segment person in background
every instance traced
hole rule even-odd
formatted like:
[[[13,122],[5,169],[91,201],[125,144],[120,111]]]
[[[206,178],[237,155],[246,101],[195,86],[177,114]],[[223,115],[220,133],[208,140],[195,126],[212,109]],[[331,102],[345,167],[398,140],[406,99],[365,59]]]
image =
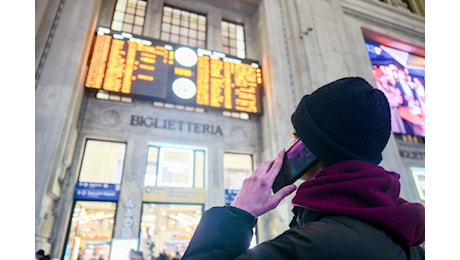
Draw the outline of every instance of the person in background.
[[[141,251],[137,251],[132,249],[131,251],[130,249],[129,256],[129,260],[144,260],[143,253]]]
[[[51,259],[50,255],[45,255],[45,251],[43,249],[39,249],[36,253],[36,259],[46,260],[50,260]]]
[[[391,135],[390,111],[388,102],[383,93],[361,77],[349,77],[336,80],[319,88],[311,94],[303,96],[291,117],[292,126],[294,130],[291,143],[299,138],[319,160],[301,178],[302,182],[297,188],[295,184],[285,186],[273,194],[271,187],[282,166],[285,150],[281,149],[275,159],[259,164],[251,176],[245,179],[238,194],[230,206],[213,207],[205,211],[183,256],[183,260],[204,259],[327,259],[380,260],[424,259],[424,249],[420,246],[425,240],[425,208],[423,204],[410,202],[400,198],[400,175],[379,165],[382,159],[382,153]],[[288,229],[276,237],[248,249],[258,217],[277,207],[281,200],[296,190],[292,202],[294,215]]]
[[[165,250],[163,249],[161,253],[159,255],[158,260],[169,260],[169,258]]]
[[[180,260],[181,258],[180,254],[177,250],[176,253],[174,257],[171,259],[176,260]]]

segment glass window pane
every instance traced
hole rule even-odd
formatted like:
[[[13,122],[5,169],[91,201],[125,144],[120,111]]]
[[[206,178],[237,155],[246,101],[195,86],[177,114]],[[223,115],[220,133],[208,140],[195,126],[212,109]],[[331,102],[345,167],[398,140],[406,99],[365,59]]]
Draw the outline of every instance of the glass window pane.
[[[224,31],[228,31],[228,23],[224,21],[221,21],[221,30]]]
[[[181,22],[181,26],[187,28],[189,27],[189,21],[184,19],[182,19]]]
[[[129,23],[133,23],[134,19],[134,15],[130,14],[126,14],[125,17],[125,22]]]
[[[180,20],[181,16],[181,12],[183,12],[179,9],[173,9],[172,15],[174,19],[175,18],[176,18]]]
[[[124,17],[124,13],[123,12],[119,12],[117,10],[114,14],[113,20],[120,21],[122,21]]]
[[[238,26],[236,33],[237,40],[244,41],[244,31],[242,27],[243,26]]]
[[[245,178],[249,177],[252,173],[252,155],[242,154],[224,153],[224,185],[225,189],[240,189],[243,182]]]
[[[199,42],[198,42],[196,47],[202,48],[206,48],[206,42],[205,41],[201,41]]]
[[[138,0],[117,0],[116,10],[112,19],[112,25],[111,27],[113,30],[129,32],[137,34],[142,34],[142,28],[144,24],[145,13],[146,1]],[[137,26],[133,26],[134,23]]]
[[[161,148],[160,152],[157,185],[160,186],[188,187],[193,187],[193,167],[194,163],[193,158],[193,151],[189,150],[172,148]]]
[[[194,47],[198,46],[197,45],[197,41],[194,39],[189,39],[189,41],[188,45]]]
[[[134,34],[138,34],[141,35],[142,33],[142,31],[143,27],[139,26],[134,26],[133,31]]]
[[[235,55],[241,58],[245,58],[245,49],[244,28],[242,25],[225,21],[221,21],[221,28],[222,36],[221,34],[222,42],[222,50],[232,55]]]
[[[170,40],[170,34],[166,32],[162,32],[160,38],[161,40],[168,41]]]
[[[120,31],[122,30],[122,22],[114,21],[113,22],[111,27],[113,30]]]
[[[138,4],[136,3],[142,0],[128,0],[127,2],[127,6],[130,7],[134,7]]]
[[[171,29],[171,25],[166,23],[163,23],[161,29],[162,27],[162,31],[164,32],[168,32],[172,31],[169,29]]]
[[[65,254],[65,259],[97,259],[101,257],[104,259],[109,259],[111,241],[113,233],[114,217],[116,208],[116,204],[113,202],[101,202],[77,201],[73,210],[73,214],[71,220],[71,225],[67,239],[67,244]]]
[[[141,25],[142,26],[144,22],[144,18],[142,17],[137,17],[136,15],[134,23],[137,25]]]
[[[203,43],[206,38],[206,34],[203,32],[199,32],[198,35],[198,40],[203,41]]]
[[[84,155],[80,172],[79,181],[84,182],[107,183],[120,184],[123,170],[126,146],[127,145],[123,143],[95,140],[86,140]]]
[[[204,184],[205,155],[204,151],[187,148],[173,148],[169,147],[149,146],[147,154],[147,160],[144,183],[145,186],[157,186],[180,187],[193,187],[202,188]]]
[[[133,27],[132,25],[128,24],[124,24],[123,27],[123,31],[127,32],[131,32],[131,31]]]
[[[179,44],[183,45],[187,45],[188,43],[188,39],[185,37],[180,37],[180,39]]]
[[[187,37],[189,33],[188,32],[188,28],[181,27],[180,30],[180,35],[184,37]]]
[[[171,16],[172,12],[172,8],[167,6],[164,6],[163,10],[163,14],[166,15],[167,15]]]
[[[235,32],[235,24],[229,23],[227,23],[229,32]]]
[[[143,8],[137,8],[136,13],[136,15],[141,17],[145,17],[145,9]]]
[[[206,25],[204,24],[198,24],[198,31],[205,32],[206,30]]]
[[[243,49],[238,49],[237,51],[237,55],[236,56],[240,58],[245,58],[245,50]]]
[[[174,34],[170,36],[170,41],[174,43],[178,43],[179,41],[179,36],[176,34]]]
[[[195,41],[198,39],[197,29],[201,26],[200,30],[202,30],[204,36],[206,31],[206,16],[200,15],[184,10],[179,9],[165,6],[163,10],[162,30],[160,35],[164,32],[169,31],[172,35],[169,41],[176,43],[187,45],[195,47],[198,45],[205,45],[205,36],[203,39],[199,39],[199,42]],[[168,19],[170,12],[172,19]],[[169,26],[164,26],[167,24]]]
[[[141,222],[140,243],[141,247],[140,249],[144,254],[144,259],[158,259],[159,254],[164,251],[167,254],[173,256],[178,252],[180,257],[182,256],[202,216],[202,205],[159,204],[149,203],[144,203],[142,211]]]
[[[172,23],[171,22],[172,18],[169,16],[163,16],[163,24],[167,23],[166,24]]]
[[[240,50],[244,50],[245,49],[244,42],[240,41],[238,41],[237,44],[237,49]]]
[[[180,18],[178,17],[173,17],[171,23],[175,25],[180,25]]]
[[[119,11],[124,13],[126,9],[126,3],[123,3],[123,1],[118,1],[116,7],[116,11]]]
[[[134,6],[128,6],[126,9],[126,13],[133,14],[134,14],[136,9],[135,8]]]
[[[171,33],[176,34],[180,33],[179,32],[179,27],[175,25],[174,24],[171,28]]]
[[[192,23],[196,23],[198,20],[198,15],[194,13],[190,13],[190,22]]]

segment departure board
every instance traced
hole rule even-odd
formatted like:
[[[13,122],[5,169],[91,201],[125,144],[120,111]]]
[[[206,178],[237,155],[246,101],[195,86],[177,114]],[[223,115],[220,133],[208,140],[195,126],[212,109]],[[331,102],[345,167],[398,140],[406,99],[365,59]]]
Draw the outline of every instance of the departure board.
[[[89,62],[89,66],[85,83],[86,88],[103,90],[130,96],[167,102],[175,104],[196,106],[215,109],[258,114],[262,113],[261,99],[262,83],[262,73],[258,62],[246,59],[241,59],[219,52],[169,43],[159,40],[116,31],[103,27],[98,27]]]

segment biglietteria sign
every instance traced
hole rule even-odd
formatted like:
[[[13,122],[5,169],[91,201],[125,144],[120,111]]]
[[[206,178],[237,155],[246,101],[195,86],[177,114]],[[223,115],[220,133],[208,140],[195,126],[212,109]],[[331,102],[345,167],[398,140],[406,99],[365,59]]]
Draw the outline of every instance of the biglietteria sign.
[[[131,126],[135,126],[155,128],[169,130],[184,132],[193,133],[203,134],[218,135],[223,136],[222,130],[220,126],[218,125],[205,124],[194,122],[166,119],[161,119],[153,117],[145,116],[131,115],[130,124]]]

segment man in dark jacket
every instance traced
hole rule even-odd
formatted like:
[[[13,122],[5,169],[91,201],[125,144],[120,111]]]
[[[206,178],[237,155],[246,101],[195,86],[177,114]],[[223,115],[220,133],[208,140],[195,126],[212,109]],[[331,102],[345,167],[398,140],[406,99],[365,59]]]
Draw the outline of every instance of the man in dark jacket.
[[[276,158],[258,165],[253,174],[245,180],[240,191],[231,206],[215,207],[205,211],[199,224],[182,259],[186,260],[193,259],[348,259],[355,260],[364,259],[381,260],[424,259],[424,250],[419,245],[425,241],[424,215],[425,209],[422,204],[409,202],[399,197],[400,191],[399,174],[385,169],[378,165],[382,159],[382,152],[386,146],[391,133],[390,112],[388,103],[383,93],[358,76],[337,80],[319,88],[310,95],[305,95],[290,118],[295,132],[294,139],[300,139],[320,160],[300,178],[305,181],[297,188],[294,184],[285,186],[273,194],[271,187],[281,168],[285,152],[282,148]],[[248,250],[257,217],[276,207],[281,200],[297,189],[292,201],[294,216],[288,230],[271,240],[266,241]]]

